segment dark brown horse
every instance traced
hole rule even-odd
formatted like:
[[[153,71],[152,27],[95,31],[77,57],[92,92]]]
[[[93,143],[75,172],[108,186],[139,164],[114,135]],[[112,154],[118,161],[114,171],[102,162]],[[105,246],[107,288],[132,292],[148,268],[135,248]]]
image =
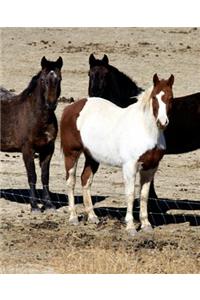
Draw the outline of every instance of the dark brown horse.
[[[165,129],[164,134],[166,141],[167,148],[166,149],[166,154],[175,154],[193,151],[200,148],[200,93],[193,94],[177,98],[174,98],[170,115],[169,116],[169,126]],[[126,107],[137,101],[137,95],[141,90],[137,90],[135,82],[114,67],[109,65],[108,58],[105,54],[102,59],[96,59],[92,53],[89,58],[89,63],[90,67],[89,74],[89,84],[88,91],[90,96],[102,97],[112,102],[121,107]],[[153,181],[152,180],[149,196],[151,198],[157,198],[154,187]]]
[[[44,205],[42,209],[53,208],[54,206],[51,201],[49,190],[49,175],[50,161],[54,152],[55,141],[58,129],[57,120],[54,111],[56,107],[58,98],[61,91],[61,70],[63,63],[61,56],[55,61],[48,61],[44,56],[41,61],[41,71],[32,78],[27,88],[18,95],[14,95],[6,90],[1,90],[1,151],[8,152],[22,152],[23,158],[27,172],[29,187],[30,185],[30,202],[32,210],[39,210],[39,209],[36,199],[36,176],[34,160],[35,153],[39,153],[39,158],[41,170],[41,179],[43,187],[43,199]]]

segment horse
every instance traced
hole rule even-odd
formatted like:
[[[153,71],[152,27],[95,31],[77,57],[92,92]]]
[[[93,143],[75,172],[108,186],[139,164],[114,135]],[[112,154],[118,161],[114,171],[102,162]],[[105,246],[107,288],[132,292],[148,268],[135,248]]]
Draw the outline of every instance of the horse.
[[[164,134],[166,141],[166,154],[179,154],[200,149],[200,93],[196,93],[180,97],[173,98],[172,106],[169,117],[169,126],[165,129]],[[121,107],[126,107],[130,105],[130,100],[133,103],[137,102],[137,97],[131,97],[133,93],[131,92],[127,94],[127,91],[130,91],[135,84],[128,76],[122,76],[126,82],[126,87],[120,79],[118,82],[110,79],[115,77],[110,75],[109,76],[110,80],[108,80],[107,74],[112,72],[114,73],[115,68],[108,65],[108,58],[105,54],[102,60],[98,59],[96,60],[92,53],[89,58],[90,71],[89,72],[89,86],[88,88],[89,96],[98,96],[106,99]],[[152,179],[149,196],[151,198],[158,198],[154,186],[154,181]],[[120,75],[122,74],[119,70]]]
[[[168,114],[172,104],[173,94],[172,87],[174,80],[173,74],[166,80],[160,80],[156,74],[153,75],[153,86],[139,96],[137,103],[131,105],[126,108],[121,108],[107,100],[96,97],[90,97],[76,101],[76,102],[65,107],[60,121],[61,148],[64,154],[70,217],[69,222],[74,225],[78,225],[78,218],[76,212],[74,198],[75,179],[77,163],[81,153],[85,154],[85,164],[81,176],[81,180],[83,192],[83,199],[89,222],[98,223],[98,218],[93,209],[90,191],[93,177],[97,170],[100,163],[122,167],[123,176],[125,185],[125,192],[127,203],[127,209],[125,220],[127,224],[126,228],[132,235],[136,235],[136,229],[134,225],[132,212],[134,203],[135,180],[137,171],[140,173],[140,183],[141,187],[140,198],[140,216],[141,228],[146,231],[152,228],[148,218],[147,205],[150,183],[165,152],[165,142],[162,131],[168,124]]]
[[[55,142],[58,130],[57,120],[54,111],[56,108],[58,98],[61,92],[61,70],[63,63],[61,56],[55,61],[49,61],[44,56],[41,60],[41,69],[31,80],[27,88],[23,90],[20,94],[14,95],[5,89],[1,91],[1,151],[8,152],[21,152],[27,173],[28,181],[30,188],[30,199],[31,211],[38,211],[53,208],[55,208],[51,201],[49,189],[49,171],[51,158],[54,152]],[[35,153],[39,153],[39,159],[41,170],[41,179],[43,187],[43,207],[39,209],[36,199],[36,182],[37,178],[34,161]]]
[[[124,108],[136,102],[135,97],[139,95],[144,90],[140,87],[126,75],[113,66],[109,64],[109,61],[107,55],[104,55],[102,59],[96,59],[92,53],[89,58],[89,62],[90,68],[88,73],[89,77],[89,81],[88,94],[91,97],[100,97],[109,100],[120,107]]]

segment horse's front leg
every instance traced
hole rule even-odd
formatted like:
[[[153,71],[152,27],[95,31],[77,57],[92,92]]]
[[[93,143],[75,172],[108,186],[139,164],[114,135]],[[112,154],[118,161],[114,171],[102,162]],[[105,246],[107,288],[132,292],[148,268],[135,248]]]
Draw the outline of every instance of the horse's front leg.
[[[30,200],[31,210],[34,211],[40,211],[40,208],[38,207],[36,193],[36,182],[37,178],[35,170],[34,157],[34,152],[31,146],[32,145],[27,145],[22,148],[22,153],[24,162],[26,169],[28,180],[28,181],[30,188]]]
[[[133,215],[133,209],[135,197],[135,184],[137,168],[136,162],[135,165],[132,161],[123,165],[123,174],[125,186],[125,192],[127,204],[127,210],[125,218],[126,224],[127,222],[127,226],[126,228],[129,233],[133,236],[137,233],[134,222]]]
[[[41,179],[43,187],[43,193],[42,197],[44,205],[43,204],[42,210],[50,209],[54,209],[56,208],[54,204],[52,203],[49,190],[49,175],[50,163],[52,156],[54,152],[54,143],[50,144],[52,145],[48,145],[48,147],[45,147],[39,154],[39,158],[41,170]]]
[[[156,173],[157,168],[153,169],[147,170],[140,170],[140,216],[141,228],[145,231],[149,231],[153,228],[152,227],[148,219],[148,201],[150,185],[154,177],[155,171]]]

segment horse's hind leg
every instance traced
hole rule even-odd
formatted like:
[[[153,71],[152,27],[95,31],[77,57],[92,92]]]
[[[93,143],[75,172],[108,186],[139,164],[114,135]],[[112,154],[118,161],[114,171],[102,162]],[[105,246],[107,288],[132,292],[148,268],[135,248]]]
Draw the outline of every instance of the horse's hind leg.
[[[69,155],[65,155],[65,164],[66,174],[67,186],[67,190],[69,206],[69,211],[70,215],[69,219],[69,223],[73,225],[77,225],[78,223],[78,217],[75,208],[75,206],[74,191],[76,179],[76,171],[78,159],[81,153],[80,151],[74,151]]]
[[[83,191],[83,198],[85,209],[88,215],[88,221],[92,223],[97,223],[99,222],[98,218],[95,213],[93,209],[93,207],[90,190],[94,175],[98,169],[99,164],[95,161],[89,156],[85,153],[85,157],[86,159],[83,171],[81,175],[81,180]]]
[[[49,175],[50,163],[54,150],[54,143],[50,145],[49,145],[46,147],[44,147],[43,151],[39,153],[39,157],[41,170],[41,179],[43,187],[43,197],[44,205],[42,208],[42,210],[51,209],[55,209],[55,207],[52,202],[50,197],[49,188]]]
[[[141,187],[140,194],[140,217],[141,227],[144,231],[148,231],[152,229],[152,227],[148,219],[148,198],[149,194],[150,184],[153,179],[156,169],[152,169],[148,170],[141,170],[140,173],[140,189]]]
[[[35,170],[34,157],[34,153],[32,148],[30,147],[24,147],[22,150],[23,158],[27,173],[28,181],[30,188],[30,200],[31,210],[34,211],[40,211],[40,209],[37,204],[36,189],[36,182],[37,178]]]
[[[154,180],[152,180],[150,185],[149,198],[154,198],[152,199],[156,198],[157,200],[158,197],[156,193],[154,184]]]

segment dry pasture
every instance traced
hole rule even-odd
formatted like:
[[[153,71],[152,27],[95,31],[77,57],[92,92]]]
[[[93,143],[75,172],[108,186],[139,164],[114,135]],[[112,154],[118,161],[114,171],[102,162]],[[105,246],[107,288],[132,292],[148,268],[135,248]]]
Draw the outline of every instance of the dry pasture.
[[[102,165],[96,175],[92,189],[96,210],[101,220],[99,225],[87,224],[84,213],[81,197],[77,197],[78,202],[77,207],[80,214],[80,225],[76,227],[68,225],[68,208],[65,201],[66,185],[63,158],[60,148],[59,135],[56,142],[56,149],[51,163],[50,188],[54,195],[54,199],[61,202],[61,207],[54,212],[48,212],[41,214],[30,214],[30,206],[26,203],[28,186],[21,153],[0,153],[0,185],[4,193],[0,199],[0,273],[200,273],[200,236],[199,221],[199,211],[186,211],[180,208],[164,212],[153,215],[156,221],[154,232],[148,234],[140,233],[134,239],[129,237],[125,231],[123,220],[125,208],[123,193],[123,181],[120,169]],[[30,79],[38,72],[42,56],[55,60],[58,56],[62,56],[64,63],[62,75],[62,96],[67,98],[72,97],[76,99],[87,96],[88,80],[88,59],[91,52],[100,58],[106,52],[112,64],[131,77],[141,86],[145,88],[151,85],[152,76],[156,72],[162,77],[168,77],[171,72],[175,75],[174,95],[178,96],[199,92],[200,64],[199,55],[200,28],[2,28],[0,41],[1,55],[1,85],[18,93],[26,87]],[[157,204],[165,203],[168,205],[177,201],[183,204],[187,201],[200,201],[200,150],[185,154],[165,156],[161,163],[155,179],[156,190],[160,198]],[[80,176],[83,158],[78,167],[76,195],[81,196]],[[59,122],[65,103],[60,102],[56,111]],[[36,158],[38,178],[38,188],[41,188],[39,166]],[[5,192],[11,193],[11,189],[14,194],[5,196]]]

